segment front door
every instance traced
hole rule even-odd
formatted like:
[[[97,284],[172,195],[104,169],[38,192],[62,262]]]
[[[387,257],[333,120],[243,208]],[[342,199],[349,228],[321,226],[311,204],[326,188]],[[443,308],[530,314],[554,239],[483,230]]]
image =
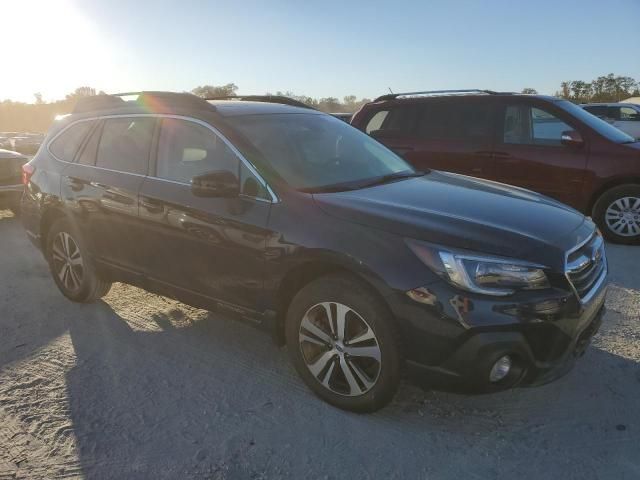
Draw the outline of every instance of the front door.
[[[550,196],[570,205],[577,206],[581,205],[581,195],[587,158],[588,144],[580,147],[566,146],[561,143],[562,132],[578,129],[572,125],[572,120],[560,111],[523,100],[505,102],[500,109],[499,118],[492,163],[493,178],[500,182],[525,188]]]
[[[145,224],[144,254],[145,273],[148,278],[179,290],[255,310],[258,306],[262,287],[265,245],[268,236],[267,221],[272,199],[240,159],[236,151],[209,126],[194,120],[164,117],[161,124],[154,175],[144,180],[140,194],[140,215]],[[196,196],[192,193],[190,182],[193,177],[218,170],[227,170],[240,178],[242,193],[234,198],[217,198]]]

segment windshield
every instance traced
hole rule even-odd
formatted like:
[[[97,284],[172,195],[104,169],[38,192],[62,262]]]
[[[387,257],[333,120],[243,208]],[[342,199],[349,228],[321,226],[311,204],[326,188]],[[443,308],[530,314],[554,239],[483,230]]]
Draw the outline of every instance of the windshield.
[[[563,109],[585,123],[590,127],[606,138],[616,143],[634,143],[636,139],[625,133],[603,120],[588,112],[581,107],[576,105],[571,102],[563,100],[556,103],[559,107]]]
[[[343,121],[328,115],[306,114],[278,114],[241,116],[229,118],[229,122],[242,132],[269,164],[287,184],[298,190],[313,191],[349,189],[359,188],[379,179],[391,176],[398,177],[416,175],[416,171],[401,158],[373,139]]]

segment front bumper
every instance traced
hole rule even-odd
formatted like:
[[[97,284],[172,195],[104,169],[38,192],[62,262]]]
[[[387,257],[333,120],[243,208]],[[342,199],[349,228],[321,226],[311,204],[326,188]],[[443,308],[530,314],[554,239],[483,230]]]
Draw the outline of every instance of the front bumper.
[[[560,290],[539,294],[529,292],[507,299],[480,297],[462,293],[447,284],[439,282],[425,290],[433,296],[419,303],[403,294],[396,295],[390,302],[393,311],[398,319],[404,343],[405,357],[409,375],[415,382],[427,384],[431,387],[470,391],[495,391],[515,386],[538,385],[547,383],[567,373],[583,353],[602,322],[607,285],[606,277],[595,289],[588,302],[582,302],[572,293]],[[507,378],[495,383],[489,382],[489,373],[494,363],[505,354],[513,359],[514,366]]]

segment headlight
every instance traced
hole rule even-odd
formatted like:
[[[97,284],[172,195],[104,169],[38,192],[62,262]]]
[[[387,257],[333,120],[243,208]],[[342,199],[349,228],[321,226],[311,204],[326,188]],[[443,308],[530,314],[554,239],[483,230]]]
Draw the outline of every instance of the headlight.
[[[516,290],[531,290],[549,288],[549,283],[541,265],[534,265],[522,261],[452,250],[427,244],[423,242],[407,239],[406,243],[422,262],[447,281],[465,290],[476,293],[498,296],[512,295]]]

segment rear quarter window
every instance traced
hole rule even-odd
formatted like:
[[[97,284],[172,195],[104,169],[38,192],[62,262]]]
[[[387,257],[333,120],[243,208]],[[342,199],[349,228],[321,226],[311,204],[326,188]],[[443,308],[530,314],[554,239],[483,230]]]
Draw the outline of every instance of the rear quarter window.
[[[94,122],[92,121],[84,121],[72,125],[65,130],[53,140],[49,146],[49,151],[56,157],[61,160],[68,162],[72,162],[76,154],[86,135],[91,128]]]
[[[382,110],[375,113],[370,119],[366,126],[365,131],[368,134],[373,131],[380,130],[385,120],[389,113],[389,110]]]

